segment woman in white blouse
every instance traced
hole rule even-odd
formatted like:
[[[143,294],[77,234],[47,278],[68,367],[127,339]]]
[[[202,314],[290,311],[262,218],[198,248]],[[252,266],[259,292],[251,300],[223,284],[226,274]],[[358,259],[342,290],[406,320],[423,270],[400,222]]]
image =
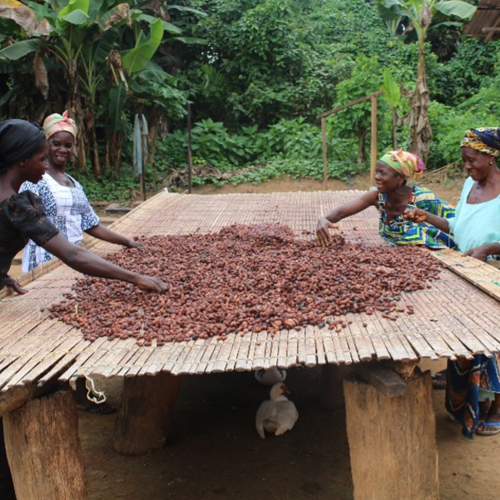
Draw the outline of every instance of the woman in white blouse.
[[[56,113],[49,116],[45,119],[43,126],[49,146],[48,161],[49,167],[47,172],[38,184],[34,184],[27,182],[22,185],[21,191],[29,190],[39,195],[42,199],[48,218],[65,237],[73,244],[81,244],[84,238],[83,232],[99,239],[131,248],[140,246],[140,244],[112,231],[101,224],[90,204],[80,184],[64,171],[73,155],[77,133],[77,127],[66,111],[61,115]],[[52,260],[54,256],[30,240],[23,253],[22,271],[27,272],[42,264]]]

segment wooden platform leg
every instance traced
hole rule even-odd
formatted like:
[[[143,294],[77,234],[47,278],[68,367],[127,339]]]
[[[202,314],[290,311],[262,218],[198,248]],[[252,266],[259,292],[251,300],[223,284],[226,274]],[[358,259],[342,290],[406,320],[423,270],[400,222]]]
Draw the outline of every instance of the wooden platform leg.
[[[351,366],[343,365],[326,364],[322,367],[320,387],[320,399],[323,406],[333,409],[338,408],[342,408],[345,406],[345,402],[343,384],[343,379],[352,372]]]
[[[78,421],[76,407],[72,391],[60,391],[42,398],[30,401],[20,408],[5,415],[3,419],[5,446],[17,500],[54,499],[86,500],[88,498],[83,460],[83,454],[78,433]]]
[[[385,500],[390,499],[435,500],[439,498],[437,455],[435,431],[435,418],[432,399],[432,389],[430,373],[426,372],[406,381],[409,390],[407,394],[394,397],[387,397],[371,385],[348,376],[344,381],[344,388],[346,403],[347,426],[355,500]]]
[[[121,405],[115,425],[113,440],[113,445],[116,452],[126,455],[140,455],[155,449],[161,448],[169,431],[180,389],[181,377],[164,372],[155,376],[145,376],[125,378]]]
[[[16,500],[15,495],[12,479],[5,449],[4,440],[4,436],[2,420],[0,417],[0,498],[3,500]]]

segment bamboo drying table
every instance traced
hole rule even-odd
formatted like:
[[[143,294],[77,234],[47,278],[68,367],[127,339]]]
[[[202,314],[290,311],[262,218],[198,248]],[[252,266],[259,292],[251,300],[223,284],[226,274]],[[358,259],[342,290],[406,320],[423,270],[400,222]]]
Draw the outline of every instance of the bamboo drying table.
[[[429,374],[412,373],[419,359],[469,357],[480,353],[490,356],[500,351],[500,308],[495,298],[500,281],[500,272],[470,259],[446,251],[433,254],[463,274],[472,284],[446,269],[430,289],[403,295],[403,301],[414,305],[415,314],[390,321],[378,314],[368,317],[363,314],[346,315],[353,322],[340,332],[311,326],[298,331],[285,329],[271,339],[263,332],[242,336],[231,334],[224,342],[211,339],[138,348],[133,339],[84,341],[79,330],[49,318],[45,308],[68,292],[78,274],[54,261],[23,279],[30,293],[20,297],[4,294],[0,306],[0,416],[4,417],[5,441],[18,498],[87,498],[74,407],[68,393],[58,392],[40,398],[52,385],[85,376],[124,377],[124,397],[115,429],[114,446],[120,453],[137,454],[155,447],[167,433],[179,389],[180,375],[232,371],[248,371],[273,366],[288,367],[299,363],[308,366],[325,365],[322,382],[324,402],[336,405],[344,377],[347,423],[356,498],[400,498],[431,498],[438,498],[435,427]],[[354,191],[304,193],[245,194],[206,196],[160,193],[117,221],[112,228],[126,235],[190,234],[212,232],[234,223],[250,224],[277,222],[291,226],[298,238],[313,238],[317,219],[332,207],[360,195]],[[375,208],[341,222],[339,228],[350,242],[381,245]],[[65,447],[64,456],[44,470],[34,456],[37,445]],[[116,249],[112,244],[91,242],[92,250],[103,255]],[[55,478],[47,473],[63,469],[69,473]],[[357,367],[357,378],[343,376],[353,367]],[[65,421],[67,426],[50,426],[53,422]],[[32,471],[26,479],[26,466]]]

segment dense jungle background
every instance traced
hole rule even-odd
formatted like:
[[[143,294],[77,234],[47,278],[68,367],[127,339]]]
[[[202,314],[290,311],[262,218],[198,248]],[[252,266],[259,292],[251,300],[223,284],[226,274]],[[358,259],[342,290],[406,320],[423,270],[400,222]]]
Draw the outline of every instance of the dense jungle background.
[[[79,125],[78,154],[72,167],[92,200],[111,200],[132,197],[140,182],[133,166],[133,134],[135,115],[143,113],[147,121],[148,156],[146,166],[148,189],[185,189],[187,175],[187,104],[191,106],[194,184],[259,183],[278,176],[321,178],[323,170],[319,114],[384,88],[378,110],[378,153],[396,145],[416,151],[425,158],[429,169],[459,168],[459,142],[464,130],[472,126],[491,126],[500,124],[500,109],[496,102],[500,91],[499,42],[467,38],[463,29],[473,14],[478,1],[409,0],[179,0],[174,4],[152,0],[146,2],[103,0],[2,0],[0,11],[0,119],[19,117],[41,122],[47,114],[68,109]],[[327,118],[329,177],[347,180],[369,169],[370,105],[368,101]],[[413,130],[417,120],[427,121],[422,137],[415,139]]]

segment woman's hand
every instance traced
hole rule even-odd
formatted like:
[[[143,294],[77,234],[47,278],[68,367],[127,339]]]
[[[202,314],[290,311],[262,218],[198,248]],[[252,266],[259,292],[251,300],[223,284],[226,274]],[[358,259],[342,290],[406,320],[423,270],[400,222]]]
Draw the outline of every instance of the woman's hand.
[[[139,288],[144,291],[151,291],[161,293],[165,292],[170,287],[167,283],[156,277],[152,277],[143,275],[136,275],[137,277],[133,283],[135,285]]]
[[[16,293],[21,295],[27,293],[28,291],[20,286],[18,282],[10,276],[6,275],[5,277],[1,278],[1,283],[2,281],[3,285],[8,287],[12,289]]]
[[[470,249],[463,254],[469,256],[470,256],[479,260],[486,262],[488,256],[490,255],[497,254],[499,249],[499,243],[493,243],[491,244],[487,244],[477,247]]]
[[[124,245],[128,248],[142,248],[145,246],[141,243],[133,240],[127,240],[126,244]]]
[[[423,210],[419,209],[406,209],[403,214],[403,218],[410,221],[417,223],[423,222],[426,221],[427,217],[427,212]]]
[[[338,227],[332,223],[324,217],[321,217],[318,222],[316,232],[317,240],[320,246],[327,246],[331,240],[331,236],[329,232],[329,228],[330,229]]]

